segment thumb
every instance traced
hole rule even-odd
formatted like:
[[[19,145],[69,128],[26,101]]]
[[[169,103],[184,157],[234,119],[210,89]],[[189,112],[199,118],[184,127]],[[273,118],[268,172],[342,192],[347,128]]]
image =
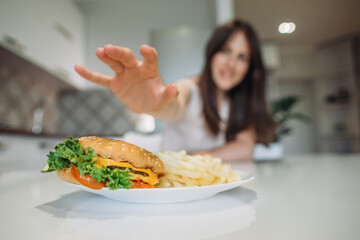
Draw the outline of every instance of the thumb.
[[[179,93],[177,86],[174,84],[170,84],[168,85],[167,85],[165,89],[164,94],[163,96],[165,101],[170,101],[177,97]]]

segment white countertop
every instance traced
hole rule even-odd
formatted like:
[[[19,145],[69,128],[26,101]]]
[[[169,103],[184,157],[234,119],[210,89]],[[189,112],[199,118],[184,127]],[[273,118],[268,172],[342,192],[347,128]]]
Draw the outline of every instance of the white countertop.
[[[282,161],[233,165],[235,169],[249,171],[255,176],[255,180],[232,190],[226,191],[208,199],[192,202],[173,204],[139,204],[118,202],[74,188],[59,180],[55,174],[41,174],[39,170],[0,172],[0,239],[77,239],[183,239],[327,239],[360,239],[360,173],[360,155],[308,155],[287,158]]]

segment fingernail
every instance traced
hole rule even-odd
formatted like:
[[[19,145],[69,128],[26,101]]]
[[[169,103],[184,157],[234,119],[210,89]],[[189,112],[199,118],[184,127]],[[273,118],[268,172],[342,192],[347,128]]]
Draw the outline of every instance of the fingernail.
[[[104,49],[107,48],[111,48],[112,46],[113,45],[107,44],[104,48]]]

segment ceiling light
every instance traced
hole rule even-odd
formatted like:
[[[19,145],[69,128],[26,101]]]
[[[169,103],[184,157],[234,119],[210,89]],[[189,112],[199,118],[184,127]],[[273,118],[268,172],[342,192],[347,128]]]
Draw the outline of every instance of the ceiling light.
[[[295,31],[296,27],[296,25],[294,23],[290,22],[284,22],[279,25],[278,30],[281,34],[289,34]]]

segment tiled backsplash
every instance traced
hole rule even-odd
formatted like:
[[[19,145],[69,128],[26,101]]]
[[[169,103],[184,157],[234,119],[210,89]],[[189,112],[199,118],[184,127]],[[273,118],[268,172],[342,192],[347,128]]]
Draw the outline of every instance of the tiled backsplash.
[[[37,108],[43,108],[43,118],[42,129],[46,132],[55,132],[56,128],[56,104],[58,92],[55,88],[46,82],[40,81],[20,71],[16,71],[0,65],[0,119],[2,127],[9,127],[15,129],[27,130],[31,131],[33,124],[34,110]]]
[[[57,130],[62,133],[70,135],[76,133],[76,135],[121,135],[126,132],[134,129],[134,115],[108,90],[94,90],[92,91],[70,92],[61,94],[58,101],[57,116],[58,116],[57,123]]]

